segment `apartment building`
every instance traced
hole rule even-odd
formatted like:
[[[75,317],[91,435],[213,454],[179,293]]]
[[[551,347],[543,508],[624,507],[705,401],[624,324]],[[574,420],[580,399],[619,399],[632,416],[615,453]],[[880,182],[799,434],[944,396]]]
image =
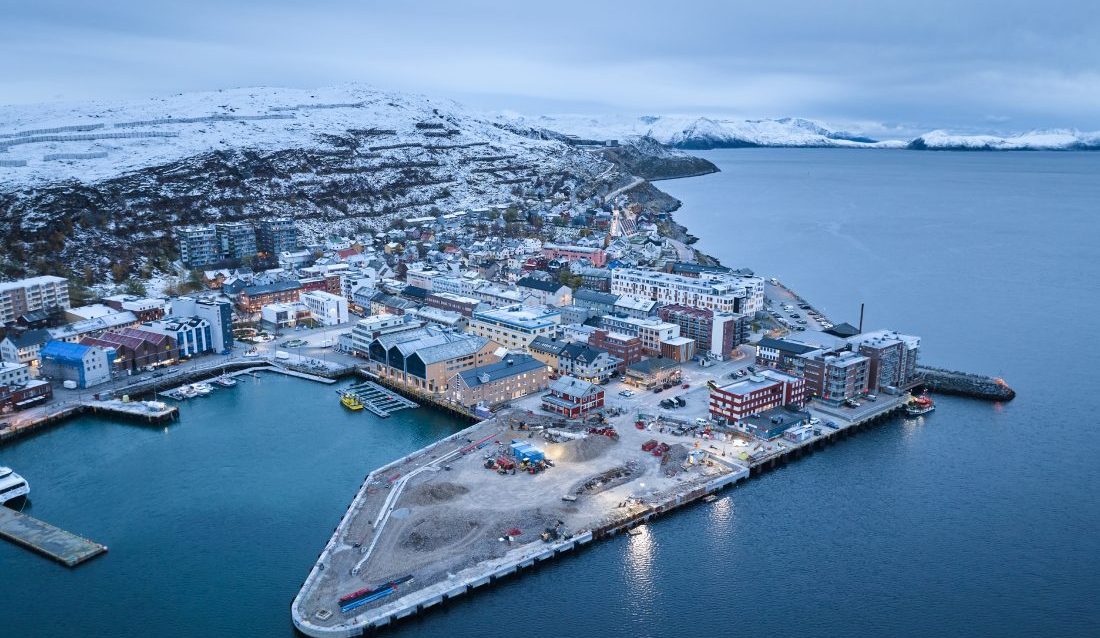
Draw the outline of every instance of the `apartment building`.
[[[222,262],[222,255],[221,244],[215,226],[209,225],[180,226],[176,230],[177,243],[181,262],[187,268],[201,268]]]
[[[239,221],[223,222],[215,224],[215,229],[223,259],[241,260],[252,257],[257,253],[257,240],[255,228],[249,222]]]
[[[527,349],[528,345],[538,336],[547,336],[553,332],[560,323],[561,315],[559,311],[551,308],[516,304],[495,309],[475,311],[469,329],[471,333],[487,338],[509,349]]]
[[[13,324],[21,315],[38,311],[51,311],[55,309],[66,309],[70,307],[68,279],[49,275],[45,275],[14,281],[0,283],[0,325]]]
[[[620,373],[624,372],[626,366],[639,362],[642,356],[642,342],[638,336],[614,332],[603,329],[596,329],[588,337],[587,343],[595,347],[606,351],[622,361],[619,369]]]
[[[763,309],[764,295],[764,284],[762,278],[737,275],[728,273],[703,273],[696,277],[692,277],[642,269],[620,268],[613,271],[611,289],[612,293],[652,299],[663,305],[678,304],[717,311],[753,315]]]
[[[747,341],[750,323],[745,315],[734,313],[717,312],[713,310],[693,307],[680,304],[672,304],[660,308],[657,315],[664,321],[678,325],[680,329],[680,336],[694,339],[697,352],[704,352],[717,359],[726,360],[731,356],[735,348]]]
[[[853,348],[869,359],[868,384],[871,391],[886,390],[906,390],[917,378],[916,370],[920,345],[920,337],[900,334],[894,331],[880,330],[856,335],[847,339]]]
[[[269,255],[280,255],[294,251],[298,245],[297,229],[294,220],[290,218],[274,218],[260,221],[257,227],[256,242],[258,250]]]
[[[774,370],[764,370],[745,379],[723,386],[710,385],[709,410],[712,417],[732,423],[747,417],[773,408],[791,405],[803,407],[807,400],[806,380]]]
[[[806,380],[807,392],[828,403],[839,404],[869,391],[870,369],[870,361],[868,357],[848,350],[833,352],[819,350],[801,355],[802,363],[802,374]]]
[[[656,319],[645,319],[633,317],[622,317],[607,315],[602,318],[602,327],[611,332],[616,332],[639,337],[643,353],[658,357],[661,352],[661,342],[681,336],[678,325]]]

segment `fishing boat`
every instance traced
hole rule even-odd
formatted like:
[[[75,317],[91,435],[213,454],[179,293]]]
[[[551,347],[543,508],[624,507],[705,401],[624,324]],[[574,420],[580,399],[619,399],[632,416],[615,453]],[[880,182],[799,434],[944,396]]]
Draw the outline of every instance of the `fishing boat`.
[[[355,395],[348,393],[344,393],[341,397],[341,404],[346,408],[353,411],[356,411],[364,409],[364,405],[362,403]]]
[[[935,406],[934,401],[928,395],[923,395],[918,397],[913,397],[906,403],[906,413],[910,416],[918,416],[926,414],[934,410]]]

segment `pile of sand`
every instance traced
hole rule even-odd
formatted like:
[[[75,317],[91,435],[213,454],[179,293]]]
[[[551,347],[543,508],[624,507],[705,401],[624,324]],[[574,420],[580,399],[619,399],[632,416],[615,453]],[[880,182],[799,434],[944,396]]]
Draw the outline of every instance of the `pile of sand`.
[[[412,488],[406,496],[409,503],[422,506],[432,505],[447,502],[469,492],[469,487],[449,482],[434,482],[423,483]]]
[[[481,525],[478,521],[472,520],[423,519],[410,526],[410,531],[404,535],[400,542],[400,547],[419,552],[431,552],[456,543],[460,541],[478,529]]]
[[[618,442],[602,435],[592,435],[585,438],[573,440],[549,446],[547,452],[552,460],[563,462],[583,462],[595,459],[604,454],[608,448]]]

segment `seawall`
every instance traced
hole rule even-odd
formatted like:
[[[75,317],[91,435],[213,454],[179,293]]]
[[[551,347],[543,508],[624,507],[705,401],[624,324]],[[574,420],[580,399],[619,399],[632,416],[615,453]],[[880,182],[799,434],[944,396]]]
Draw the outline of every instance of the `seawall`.
[[[923,378],[922,386],[928,390],[934,392],[994,401],[1009,401],[1016,397],[1016,393],[1003,379],[963,372],[923,366],[916,369]]]

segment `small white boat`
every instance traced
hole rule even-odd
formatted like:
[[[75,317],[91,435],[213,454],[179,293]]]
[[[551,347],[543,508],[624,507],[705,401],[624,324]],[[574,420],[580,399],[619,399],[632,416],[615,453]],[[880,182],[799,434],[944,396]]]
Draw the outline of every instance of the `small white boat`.
[[[199,396],[205,396],[210,394],[213,392],[213,388],[211,385],[204,383],[196,383],[191,385],[191,389]]]
[[[233,387],[237,385],[237,380],[227,375],[223,375],[213,380],[213,383],[223,387]]]
[[[21,497],[26,497],[29,493],[29,484],[25,479],[8,467],[0,466],[0,506]]]

